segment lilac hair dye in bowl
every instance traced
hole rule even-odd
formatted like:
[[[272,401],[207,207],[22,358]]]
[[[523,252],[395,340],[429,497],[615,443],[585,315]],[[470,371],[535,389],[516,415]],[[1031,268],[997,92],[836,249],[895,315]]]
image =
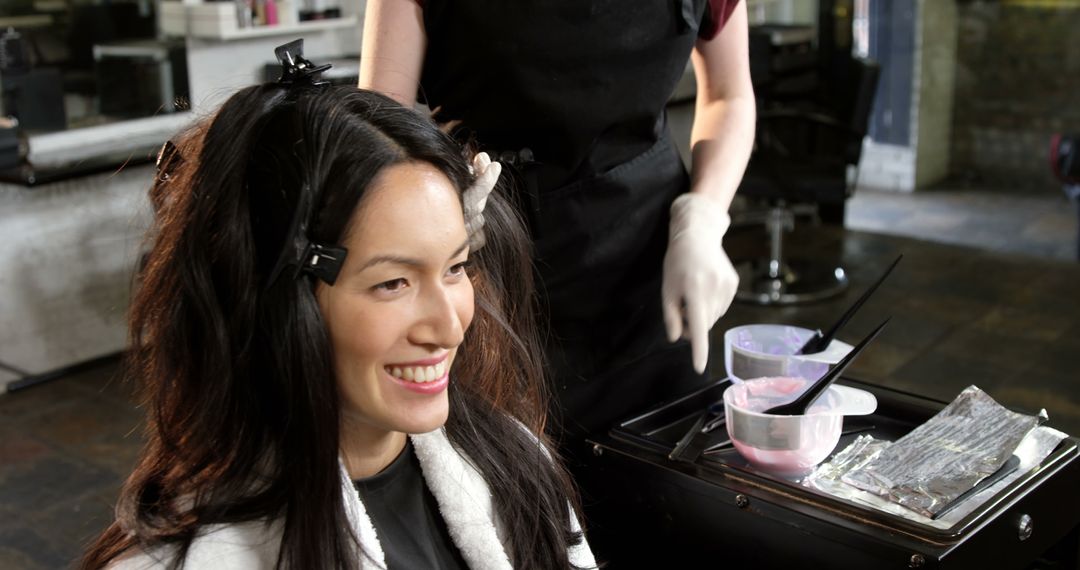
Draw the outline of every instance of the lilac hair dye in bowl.
[[[794,355],[816,332],[806,328],[776,324],[751,324],[732,328],[724,333],[725,362],[727,375],[735,383],[762,377],[796,377],[812,380],[818,379],[828,371],[830,365],[840,361],[852,347],[835,339],[825,352],[811,355]]]

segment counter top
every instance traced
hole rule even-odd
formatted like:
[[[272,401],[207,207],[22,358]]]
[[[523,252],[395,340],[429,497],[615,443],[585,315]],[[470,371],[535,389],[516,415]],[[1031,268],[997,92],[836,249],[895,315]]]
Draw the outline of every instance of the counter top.
[[[31,135],[27,140],[27,164],[17,169],[3,172],[0,181],[25,186],[33,186],[121,167],[121,165],[151,161],[163,142],[188,126],[196,119],[192,112],[181,112],[50,133]]]

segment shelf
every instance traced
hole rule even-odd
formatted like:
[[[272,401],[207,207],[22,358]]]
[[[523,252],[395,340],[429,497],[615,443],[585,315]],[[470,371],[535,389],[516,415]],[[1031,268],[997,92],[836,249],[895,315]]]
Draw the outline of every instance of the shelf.
[[[354,15],[323,19],[314,19],[304,22],[247,28],[238,28],[232,3],[223,2],[211,2],[200,4],[182,4],[178,2],[162,2],[160,23],[162,32],[167,36],[182,37],[212,41],[234,41],[255,38],[271,38],[277,36],[298,36],[315,31],[349,28],[357,28],[361,20]]]
[[[345,28],[355,28],[358,24],[358,20],[354,15],[340,18],[321,20],[312,20],[290,25],[261,26],[249,28],[243,28],[212,37],[203,37],[203,39],[219,39],[225,41],[237,40],[250,38],[267,37],[282,35],[302,34],[307,32]]]

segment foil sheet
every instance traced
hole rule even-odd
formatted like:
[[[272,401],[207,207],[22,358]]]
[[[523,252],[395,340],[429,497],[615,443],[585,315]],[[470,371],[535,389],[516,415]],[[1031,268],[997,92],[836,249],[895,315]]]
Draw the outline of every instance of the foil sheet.
[[[879,440],[867,435],[861,436],[802,481],[805,486],[935,528],[949,529],[988,500],[1039,465],[1067,435],[1046,426],[1036,427],[1046,416],[1026,416],[1005,409],[973,385],[932,419],[896,442]],[[998,469],[1013,454],[1020,459],[1019,467],[995,483],[951,506],[950,503]],[[933,517],[949,505],[949,512],[938,518]]]

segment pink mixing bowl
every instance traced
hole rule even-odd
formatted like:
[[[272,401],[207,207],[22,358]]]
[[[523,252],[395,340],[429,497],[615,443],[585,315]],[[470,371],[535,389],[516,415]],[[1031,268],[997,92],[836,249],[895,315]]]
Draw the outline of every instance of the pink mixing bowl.
[[[876,401],[870,393],[843,386],[831,386],[805,415],[790,416],[768,415],[759,412],[774,406],[791,401],[805,389],[810,381],[804,378],[784,377],[772,377],[751,380],[730,386],[724,393],[727,431],[737,451],[753,466],[764,471],[787,477],[798,477],[806,474],[828,457],[837,444],[841,434],[844,414],[857,415],[871,413],[876,407]]]

